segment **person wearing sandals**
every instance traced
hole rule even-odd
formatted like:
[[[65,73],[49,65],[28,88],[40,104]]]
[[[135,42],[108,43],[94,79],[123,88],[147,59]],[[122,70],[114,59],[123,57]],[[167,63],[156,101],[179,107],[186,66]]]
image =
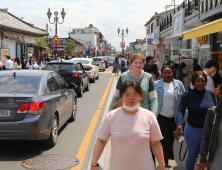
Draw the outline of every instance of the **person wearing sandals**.
[[[206,168],[212,170],[221,170],[222,168],[222,159],[221,161],[222,153],[222,120],[221,122],[222,116],[222,103],[221,101],[218,105],[213,107],[208,110],[204,125],[204,127],[202,139],[202,143],[200,151],[200,156],[201,156],[199,165],[198,166],[198,170],[206,170],[203,168]],[[222,86],[220,86],[220,93],[222,96]],[[208,154],[209,152],[209,158],[207,158]]]
[[[168,159],[174,160],[173,146],[174,142],[174,136],[173,134],[176,129],[175,118],[175,117],[177,113],[177,109],[182,95],[185,91],[183,84],[181,81],[173,79],[172,77],[173,75],[173,71],[171,66],[170,65],[166,65],[162,67],[161,72],[163,79],[159,80],[160,81],[155,81],[156,91],[157,91],[158,103],[157,118],[161,131],[163,138],[161,142],[163,149],[165,164],[167,170],[169,166],[169,165]]]
[[[187,123],[184,132],[185,139],[187,144],[188,154],[186,161],[186,170],[193,170],[194,168],[195,162],[199,153],[200,148],[202,141],[202,139],[204,123],[207,113],[207,111],[210,107],[215,106],[216,102],[215,100],[215,96],[213,92],[205,89],[205,87],[207,83],[207,78],[206,74],[202,71],[197,71],[192,74],[192,76],[191,81],[195,88],[192,90],[185,92],[182,97],[177,111],[176,121],[176,125],[177,127],[175,132],[174,135],[176,139],[179,139],[181,135],[183,135],[182,123],[182,119],[185,113],[186,109],[187,109],[189,113],[188,112]]]
[[[140,170],[144,169],[151,170],[155,170],[151,152],[151,148],[159,164],[159,170],[165,170],[165,165],[163,156],[163,152],[160,140],[163,138],[161,134],[159,126],[156,118],[152,112],[144,108],[140,107],[140,101],[143,94],[140,84],[136,81],[128,80],[123,83],[119,89],[119,96],[123,103],[123,106],[112,111],[107,114],[98,130],[96,134],[97,140],[94,149],[91,164],[91,170],[99,170],[98,165],[98,161],[104,149],[109,138],[111,139],[111,153],[109,165],[109,170]]]
[[[123,104],[120,100],[119,95],[119,90],[123,82],[127,81],[128,80],[134,80],[141,84],[140,85],[143,91],[143,95],[140,102],[141,106],[148,110],[149,110],[154,113],[155,116],[156,114],[156,113],[158,105],[157,99],[157,95],[154,82],[152,77],[151,74],[147,73],[143,71],[143,68],[145,64],[145,60],[144,56],[140,53],[134,53],[131,57],[129,62],[131,66],[130,70],[127,71],[120,75],[119,79],[118,80],[115,92],[110,105],[109,110],[110,111],[116,108],[123,106]]]

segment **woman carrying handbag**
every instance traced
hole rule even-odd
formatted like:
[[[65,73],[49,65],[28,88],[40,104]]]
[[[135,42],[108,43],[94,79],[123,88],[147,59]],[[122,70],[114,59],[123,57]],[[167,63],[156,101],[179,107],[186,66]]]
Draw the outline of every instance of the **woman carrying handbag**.
[[[198,170],[205,170],[206,168],[212,170],[221,170],[222,168],[222,163],[221,159],[222,155],[222,120],[221,122],[222,116],[222,103],[221,101],[218,105],[213,107],[208,110],[207,115],[205,121],[203,134],[202,139],[202,143],[200,151],[201,158],[198,166]],[[222,85],[220,88],[220,92],[222,95]]]

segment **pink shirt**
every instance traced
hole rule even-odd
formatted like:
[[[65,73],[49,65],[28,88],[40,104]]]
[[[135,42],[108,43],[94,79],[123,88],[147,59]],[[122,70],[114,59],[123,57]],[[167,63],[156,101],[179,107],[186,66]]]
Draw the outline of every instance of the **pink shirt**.
[[[111,156],[110,161],[109,170],[155,170],[153,161],[150,149],[150,141],[157,141],[163,138],[156,118],[152,112],[141,107],[138,112],[134,114],[129,114],[125,113],[121,107],[112,111],[108,113],[106,117],[102,123],[96,134],[96,137],[103,140],[108,141],[109,137],[111,137]]]

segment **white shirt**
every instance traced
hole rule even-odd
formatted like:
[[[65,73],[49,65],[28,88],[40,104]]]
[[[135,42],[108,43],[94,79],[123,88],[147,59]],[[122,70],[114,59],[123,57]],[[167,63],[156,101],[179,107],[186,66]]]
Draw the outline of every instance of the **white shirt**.
[[[125,63],[125,68],[127,68],[127,61],[126,60],[122,58],[122,59],[119,60],[120,67],[121,67],[121,63],[123,59]]]
[[[47,63],[46,61],[41,61],[41,68],[45,68],[45,67]]]
[[[175,115],[174,110],[176,95],[174,92],[174,87],[173,82],[169,83],[165,83],[164,81],[163,86],[164,92],[163,97],[163,101],[162,106],[160,111],[160,115],[170,118],[174,117]]]
[[[21,62],[19,66],[17,62],[14,62],[13,70],[14,68],[14,70],[19,69],[21,69],[22,63],[21,65]]]
[[[36,62],[35,63],[34,65],[31,61],[31,65],[29,65],[29,61],[26,66],[26,68],[31,69],[38,69],[38,66]]]
[[[6,61],[5,67],[8,71],[9,70],[13,69],[13,63],[10,59]]]
[[[31,56],[32,58],[32,54],[30,53],[28,53],[28,62],[30,59]]]

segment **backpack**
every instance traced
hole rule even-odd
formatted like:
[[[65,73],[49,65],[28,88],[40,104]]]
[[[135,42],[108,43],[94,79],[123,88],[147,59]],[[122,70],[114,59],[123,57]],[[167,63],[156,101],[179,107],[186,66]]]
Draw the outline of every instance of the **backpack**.
[[[121,60],[121,67],[125,67],[125,61],[123,60]]]

